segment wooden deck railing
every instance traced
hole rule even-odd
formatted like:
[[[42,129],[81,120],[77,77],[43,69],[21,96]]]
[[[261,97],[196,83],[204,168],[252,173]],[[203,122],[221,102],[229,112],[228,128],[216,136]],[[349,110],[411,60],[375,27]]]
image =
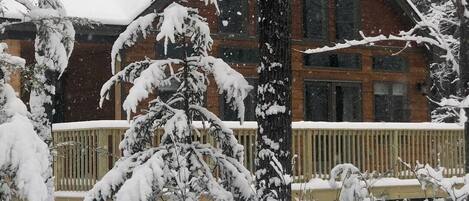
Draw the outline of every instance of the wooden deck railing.
[[[295,157],[293,168],[294,179],[298,182],[304,182],[314,178],[320,178],[327,179],[330,171],[337,163],[353,163],[362,170],[375,171],[399,178],[413,178],[412,173],[399,164],[396,158],[400,157],[405,161],[413,163],[418,160],[422,163],[436,164],[439,154],[441,166],[446,167],[445,177],[458,176],[463,175],[464,159],[464,139],[462,127],[452,124],[408,123],[350,123],[294,122],[293,127],[293,143],[292,150]],[[125,121],[100,121],[98,122],[85,122],[60,124],[54,125],[53,136],[57,155],[54,162],[54,169],[56,190],[67,191],[87,191],[112,167],[114,162],[121,156],[118,146],[124,132],[129,127]],[[235,132],[238,140],[245,148],[245,166],[253,172],[254,168],[256,133],[256,122],[248,122],[241,126],[237,123],[228,122]],[[204,143],[210,143],[212,139],[203,133],[198,140]],[[160,130],[155,136],[155,144],[159,143]]]

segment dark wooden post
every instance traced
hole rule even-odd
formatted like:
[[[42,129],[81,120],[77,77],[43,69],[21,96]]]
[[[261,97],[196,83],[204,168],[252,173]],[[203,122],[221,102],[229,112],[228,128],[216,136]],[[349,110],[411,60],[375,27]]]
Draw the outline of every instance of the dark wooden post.
[[[291,126],[291,84],[292,80],[291,65],[291,12],[289,0],[258,0],[259,16],[259,31],[260,65],[258,68],[259,77],[258,96],[258,103],[256,111],[258,125],[256,165],[256,187],[259,200],[291,200],[291,190],[290,177],[292,172],[291,161],[291,137],[292,133]]]

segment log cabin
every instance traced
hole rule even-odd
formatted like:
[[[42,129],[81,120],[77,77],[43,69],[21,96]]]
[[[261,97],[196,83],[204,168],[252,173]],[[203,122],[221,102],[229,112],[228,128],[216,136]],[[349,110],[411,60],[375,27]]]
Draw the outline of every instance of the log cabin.
[[[369,36],[382,34],[387,35],[410,29],[418,18],[411,6],[404,0],[292,0],[292,68],[293,72],[292,95],[292,113],[294,121],[365,122],[422,122],[430,120],[426,86],[428,82],[428,63],[431,58],[425,47],[414,45],[401,51],[405,45],[401,42],[384,42],[369,46],[359,46],[332,52],[308,55],[301,52],[301,50],[329,45],[346,40],[357,39],[360,31]],[[123,84],[115,88],[110,101],[105,102],[103,109],[98,107],[100,87],[111,77],[110,54],[113,42],[132,20],[153,11],[161,12],[172,1],[166,0],[141,0],[131,4],[121,1],[83,2],[79,4],[71,0],[64,1],[68,15],[75,17],[84,17],[101,23],[91,26],[77,26],[76,45],[67,68],[57,89],[55,122],[65,122],[110,119],[117,120],[126,118],[121,106],[130,85]],[[255,86],[257,82],[258,51],[256,17],[256,4],[254,0],[219,0],[219,16],[214,5],[207,6],[201,1],[190,1],[185,3],[197,8],[210,24],[214,45],[212,49],[212,55],[222,58],[238,71],[244,75],[251,84]],[[8,27],[1,37],[10,44],[10,49],[15,54],[23,57],[30,63],[34,63],[34,28],[30,23]],[[128,64],[148,57],[154,59],[177,56],[177,49],[163,54],[163,45],[152,36],[132,47],[122,51],[122,59],[117,66],[121,68]],[[214,84],[208,87],[206,102],[208,109],[219,115],[223,120],[236,120],[236,114],[225,105]],[[246,121],[255,121],[256,90],[253,90],[246,100]],[[21,90],[22,79],[28,79],[18,73],[14,82],[21,96],[27,100],[27,90]],[[174,86],[155,90],[155,94],[163,98],[175,90]],[[9,9],[2,20],[13,20],[19,18],[13,9]]]

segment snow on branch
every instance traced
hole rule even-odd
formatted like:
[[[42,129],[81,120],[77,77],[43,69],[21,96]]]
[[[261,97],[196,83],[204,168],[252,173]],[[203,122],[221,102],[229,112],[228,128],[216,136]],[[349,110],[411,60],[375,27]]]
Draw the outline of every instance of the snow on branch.
[[[377,200],[369,189],[372,187],[371,181],[373,177],[378,176],[373,173],[361,173],[357,167],[352,164],[344,163],[346,164],[338,164],[331,170],[330,174],[329,185],[334,188],[338,188],[339,187],[337,179],[342,182],[340,188],[339,193],[339,201],[346,201],[361,200],[366,201]]]
[[[312,54],[326,52],[331,51],[348,48],[356,46],[365,45],[372,45],[377,42],[386,41],[410,41],[420,43],[426,43],[440,47],[444,46],[440,46],[439,42],[431,38],[420,36],[409,35],[409,32],[402,32],[398,35],[388,35],[390,36],[381,35],[369,37],[365,36],[361,30],[360,35],[362,36],[362,40],[351,40],[336,44],[333,46],[327,46],[319,48],[305,50],[303,53],[308,54]]]
[[[138,201],[157,200],[156,197],[164,190],[164,186],[166,182],[167,169],[165,167],[163,156],[168,153],[163,150],[154,154],[144,163],[133,170],[132,175],[122,186],[116,194],[116,201]]]
[[[230,128],[226,127],[224,123],[214,114],[205,108],[200,106],[195,105],[191,105],[189,109],[194,110],[202,116],[210,124],[208,133],[215,137],[216,141],[220,144],[223,150],[223,153],[230,157],[236,158],[238,161],[243,162],[244,160],[244,147],[239,144],[237,140],[233,134],[233,132]]]
[[[128,95],[123,103],[123,107],[127,114],[129,120],[131,112],[136,112],[136,108],[139,102],[148,97],[149,94],[154,92],[156,88],[165,86],[171,84],[171,77],[167,78],[165,73],[165,69],[172,64],[176,64],[180,61],[176,60],[156,60],[151,62],[147,68],[141,72],[139,77],[133,80],[133,85],[130,89]]]
[[[170,81],[174,78],[171,74],[168,78],[165,73],[165,69],[169,67],[172,73],[172,65],[181,63],[182,61],[176,59],[158,60],[154,60],[146,59],[146,60],[135,62],[130,64],[112,77],[102,86],[100,94],[101,98],[99,104],[101,108],[105,98],[109,99],[111,88],[112,86],[121,81],[133,83],[133,87],[129,90],[129,94],[124,101],[123,107],[129,117],[132,112],[136,112],[136,107],[140,101],[144,99],[158,87],[162,86],[171,85]]]
[[[159,152],[161,148],[152,148],[145,151],[135,153],[129,157],[124,157],[118,160],[114,168],[109,171],[105,176],[98,181],[90,191],[85,195],[84,201],[104,200],[110,200],[113,196],[121,187],[132,175],[136,167],[138,167],[145,163],[155,154]]]
[[[144,114],[138,116],[132,121],[129,129],[125,132],[124,137],[119,146],[119,147],[123,152],[123,156],[126,157],[138,152],[143,151],[146,146],[150,143],[153,136],[156,128],[161,127],[166,123],[167,119],[171,118],[174,113],[170,107],[158,99],[158,100],[152,102],[150,107],[148,111]]]
[[[374,45],[374,43],[384,41],[404,41],[408,42],[406,48],[409,44],[409,42],[414,42],[418,44],[426,44],[440,48],[446,52],[442,57],[452,64],[454,70],[459,71],[459,64],[456,58],[457,58],[453,53],[452,45],[443,36],[439,31],[438,27],[430,22],[426,21],[423,21],[416,24],[413,28],[408,31],[402,31],[396,35],[392,35],[365,36],[362,31],[359,32],[362,38],[361,40],[346,40],[345,42],[336,44],[333,46],[328,46],[312,49],[308,49],[302,52],[306,54],[312,54],[333,51],[352,47],[356,46],[369,45]],[[417,35],[422,32],[424,33],[428,33],[428,35]]]
[[[5,43],[0,43],[0,80],[4,80],[5,84],[9,81],[10,77],[10,72],[20,69],[23,69],[26,63],[24,59],[16,56],[13,56],[6,52],[9,46]]]
[[[198,13],[196,9],[186,7],[176,3],[173,3],[164,9],[160,30],[156,37],[157,42],[164,38],[164,54],[167,54],[167,48],[168,42],[174,43],[178,42],[176,40],[177,36],[189,36],[193,45],[193,49],[197,50],[196,49],[204,55],[206,55],[208,50],[210,50],[213,40],[210,35],[210,30],[208,25],[204,18],[203,18],[196,13]]]
[[[249,185],[245,185],[252,183],[250,173],[243,165],[242,163],[234,158],[224,155],[219,149],[215,149],[210,146],[204,145],[199,145],[194,148],[203,155],[210,158],[216,162],[220,168],[221,179],[225,180],[224,188],[230,190],[234,196],[236,194],[235,200],[256,200],[256,193],[254,189]],[[217,196],[215,194],[215,199]]]
[[[16,187],[17,194],[20,198],[32,201],[46,201],[48,197],[47,185],[45,184],[46,178],[43,177],[46,173],[48,169],[48,161],[49,151],[46,144],[39,138],[28,118],[20,114],[16,113],[9,122],[0,125],[0,172],[11,176],[13,184],[12,186]],[[2,186],[2,178],[0,178],[0,186]]]
[[[440,166],[440,157],[438,153],[438,165],[434,168],[428,164],[421,164],[418,160],[413,168],[410,163],[404,161],[400,158],[398,158],[399,162],[414,174],[414,175],[419,182],[423,190],[430,189],[434,191],[439,189],[447,193],[449,199],[455,201],[462,201],[466,200],[469,196],[469,174],[464,175],[464,184],[461,188],[453,178],[444,178],[443,174],[446,168]]]
[[[213,74],[214,78],[219,90],[219,94],[223,94],[226,98],[226,102],[230,104],[230,105],[233,110],[238,110],[238,117],[243,123],[244,119],[244,111],[245,113],[244,99],[248,96],[249,91],[253,89],[245,79],[242,75],[233,69],[225,62],[221,59],[209,56],[202,59],[202,63],[205,63],[205,70],[208,72]]]
[[[119,51],[126,47],[131,47],[141,38],[145,39],[151,32],[153,23],[158,14],[154,13],[151,13],[144,16],[138,18],[128,25],[125,31],[121,33],[114,43],[111,52],[111,66],[112,74],[116,73],[115,72],[115,68],[116,58],[120,60],[120,56]]]
[[[173,3],[164,9],[163,16],[164,16],[161,25],[160,31],[156,37],[157,42],[163,38],[164,38],[164,51],[165,55],[167,52],[168,38],[171,43],[176,43],[175,39],[176,35],[180,34],[184,34],[185,30],[184,25],[185,27],[185,20],[189,15],[188,8],[176,3]]]

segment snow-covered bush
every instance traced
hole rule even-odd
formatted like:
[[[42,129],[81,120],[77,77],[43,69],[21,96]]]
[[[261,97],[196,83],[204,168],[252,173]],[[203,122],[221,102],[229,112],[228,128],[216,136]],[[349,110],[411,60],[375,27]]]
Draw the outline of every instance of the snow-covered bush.
[[[431,189],[433,193],[433,199],[435,199],[436,191],[440,190],[444,192],[448,195],[447,199],[454,201],[467,201],[469,198],[469,174],[464,175],[464,184],[461,188],[460,185],[455,178],[444,178],[443,173],[445,169],[438,163],[435,168],[428,164],[421,164],[418,160],[413,168],[411,164],[406,162],[399,158],[400,163],[413,172],[414,176],[420,182],[422,190]],[[440,161],[438,158],[438,162]]]
[[[24,67],[25,61],[18,57],[11,56],[5,52],[7,45],[0,42],[0,200],[5,201],[11,200],[14,196],[30,201],[44,201],[49,199],[47,182],[49,169],[49,150],[47,146],[38,136],[29,118],[29,114],[26,107],[20,99],[16,97],[14,89],[7,83],[9,78],[10,71],[16,69]]]
[[[213,42],[207,22],[199,15],[196,9],[186,7],[173,2],[161,13],[152,13],[141,17],[132,22],[118,38],[114,44],[111,57],[119,59],[119,50],[134,45],[141,38],[147,38],[157,31],[156,40],[164,43],[166,53],[169,42],[179,45],[176,49],[183,50],[185,56],[178,58],[155,60],[147,59],[129,64],[121,71],[116,73],[103,87],[101,91],[102,100],[109,97],[111,86],[118,82],[129,82],[133,84],[123,104],[130,120],[131,114],[137,112],[137,105],[157,89],[174,83],[178,84],[177,91],[167,100],[163,100],[159,97],[150,101],[147,110],[134,118],[120,145],[123,156],[115,165],[88,193],[85,198],[86,201],[111,199],[136,201],[165,199],[172,200],[197,200],[202,196],[217,200],[255,200],[255,190],[251,187],[252,181],[251,174],[243,165],[244,147],[239,144],[232,131],[226,127],[218,117],[203,107],[204,96],[207,88],[209,74],[213,76],[221,94],[225,94],[232,108],[239,111],[239,118],[243,121],[244,109],[243,100],[252,88],[245,79],[222,60],[208,55]],[[201,133],[191,125],[195,116],[201,119],[207,124],[208,133],[216,142],[216,146],[192,140]],[[150,146],[156,128],[164,128],[160,144],[156,147]],[[152,27],[155,20],[159,20],[156,29]],[[220,176],[214,176],[215,171]]]
[[[341,186],[340,190],[339,201],[368,201],[375,200],[375,199],[369,190],[370,186],[371,187],[368,181],[368,175],[361,173],[359,169],[352,164],[338,164],[331,170],[331,174],[329,182],[332,187],[336,188],[338,187],[337,182],[337,178],[341,182]]]

